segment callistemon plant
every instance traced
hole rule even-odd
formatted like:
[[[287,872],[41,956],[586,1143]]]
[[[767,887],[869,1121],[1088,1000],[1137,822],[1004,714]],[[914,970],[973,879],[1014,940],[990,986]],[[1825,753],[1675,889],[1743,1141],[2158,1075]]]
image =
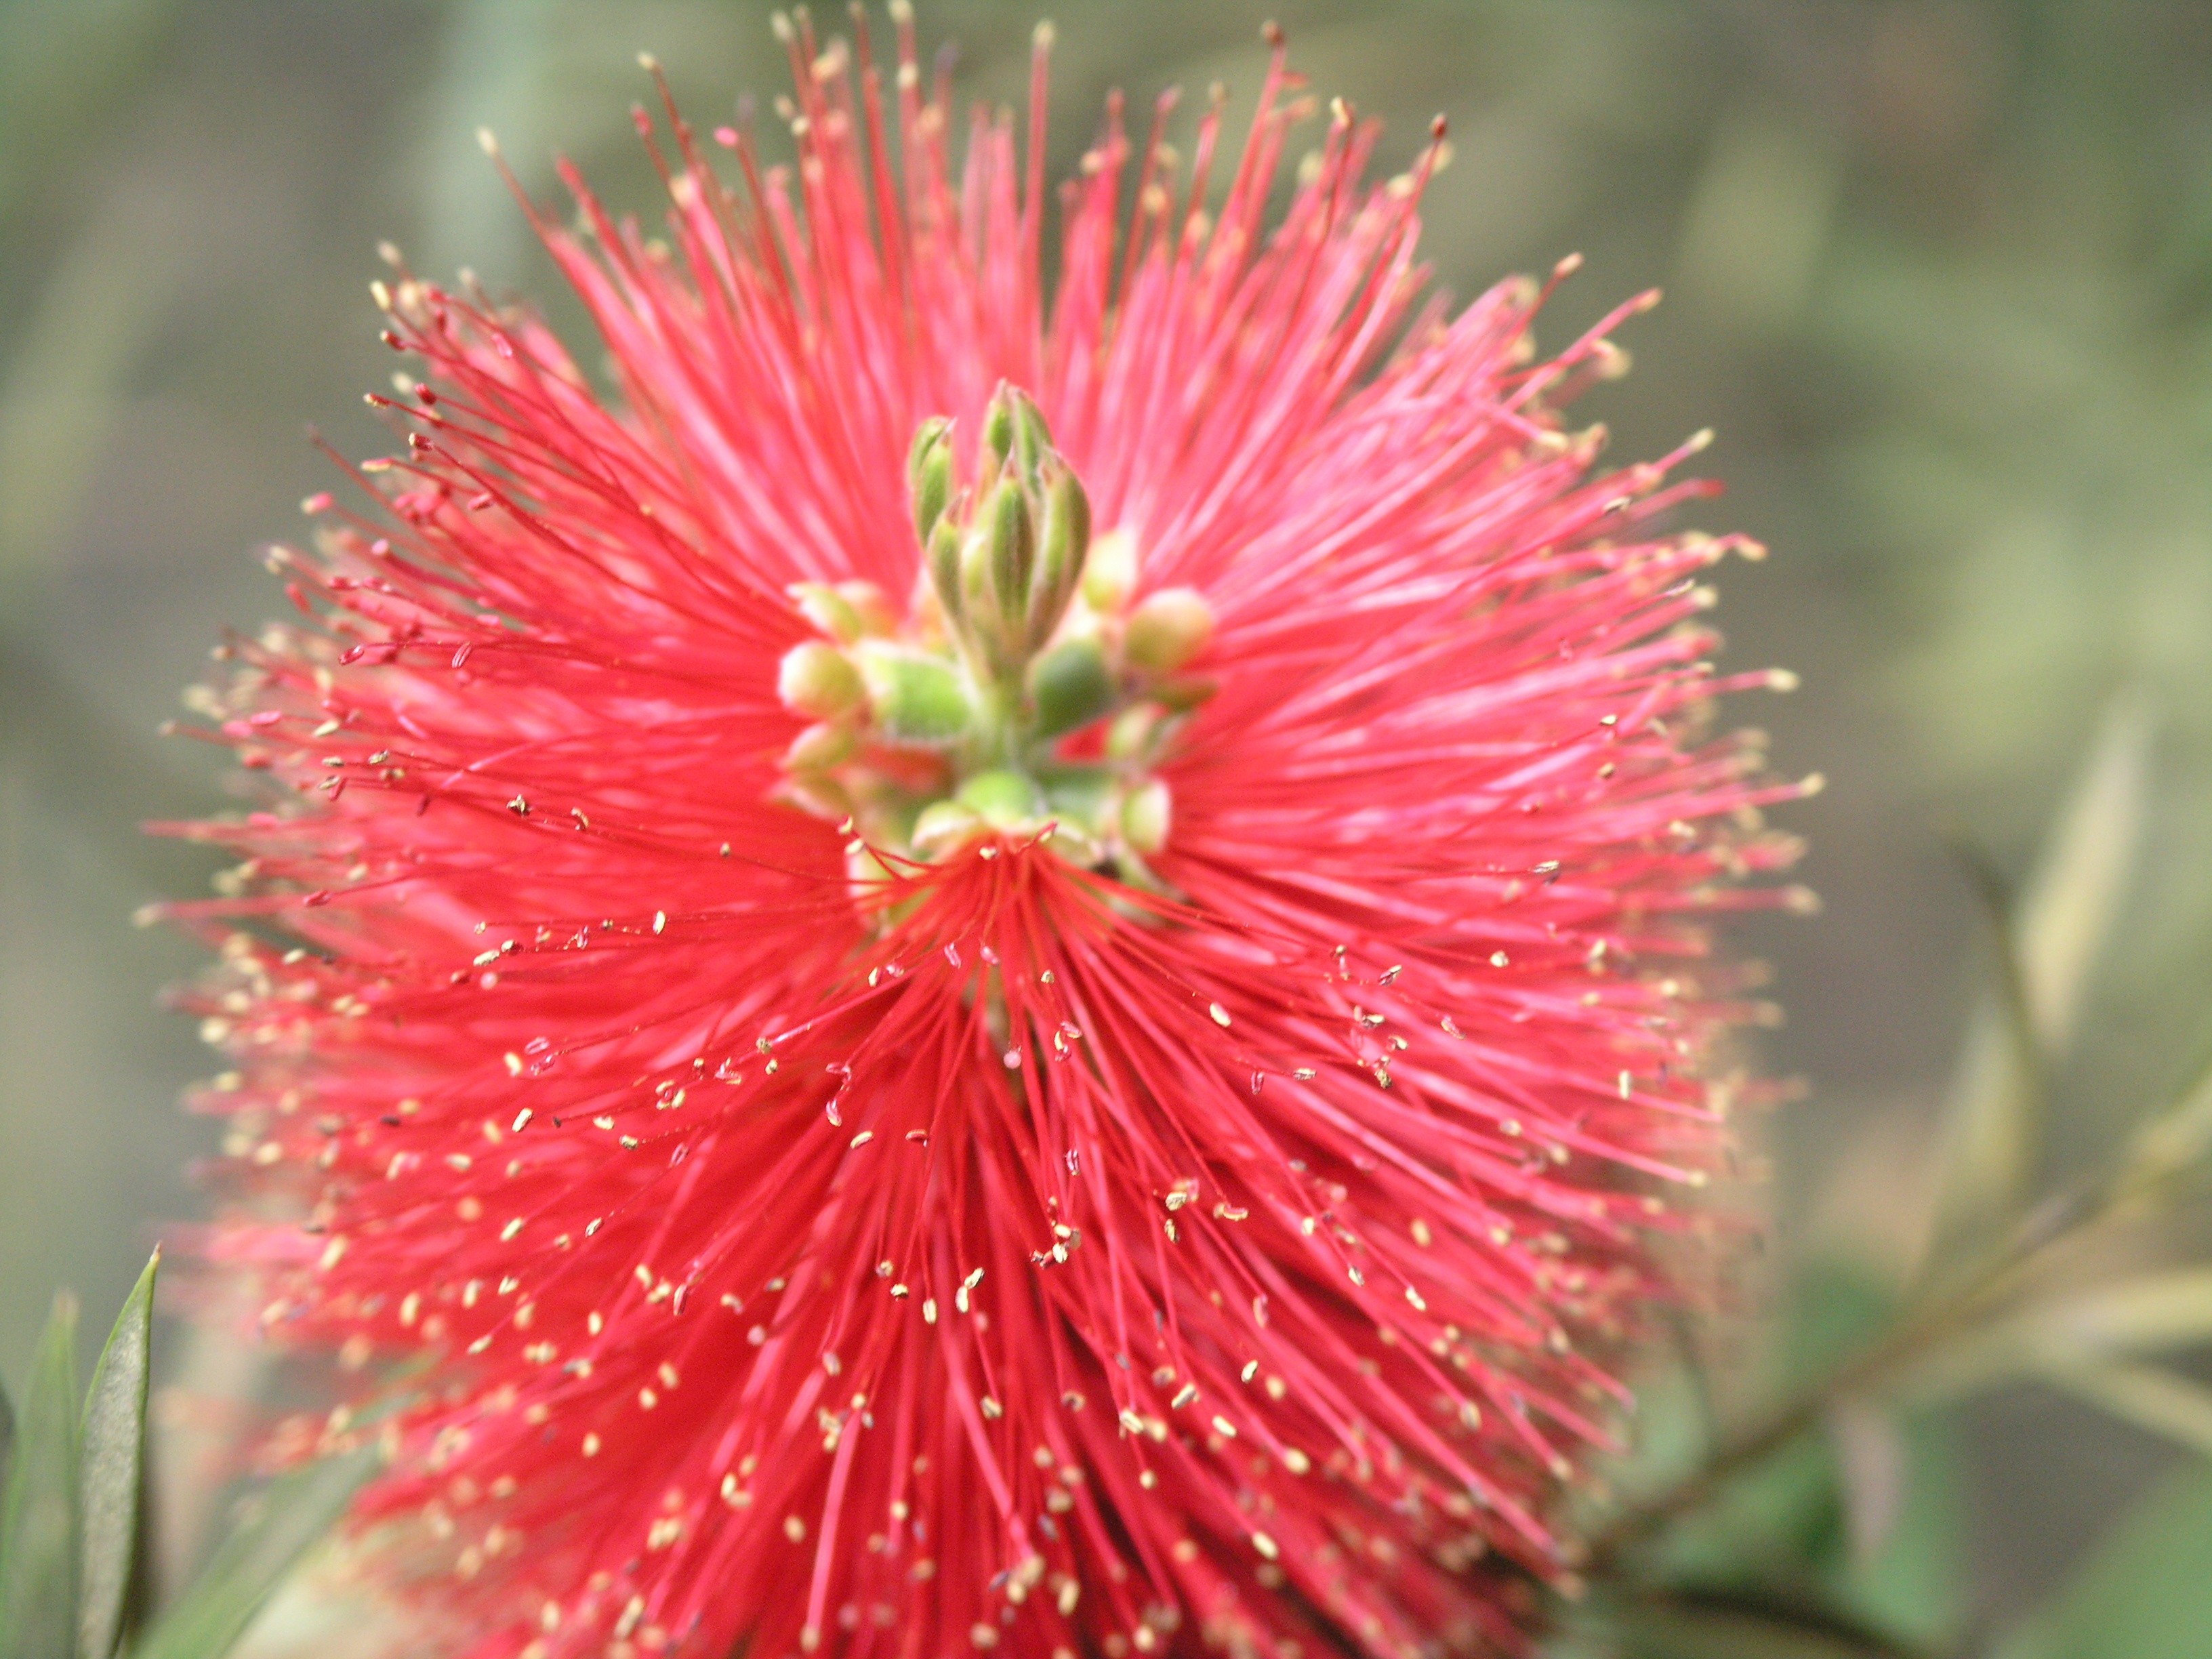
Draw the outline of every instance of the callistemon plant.
[[[328,1428],[342,1441],[380,1403],[390,1466],[356,1507],[357,1537],[455,1655],[1133,1653],[1490,1650],[1521,1641],[1538,1584],[1572,1565],[1557,1500],[1626,1418],[1625,1359],[1703,1230],[1681,1200],[1729,1158],[1719,1042],[1747,1009],[1705,954],[1705,916],[1782,896],[1738,881],[1788,860],[1754,739],[1705,735],[1715,694],[1775,676],[1716,677],[1699,574],[1740,542],[1660,532],[1653,521],[1702,489],[1653,464],[1607,471],[1567,402],[1622,366],[1609,318],[1549,360],[1531,346],[1539,288],[1508,281],[1453,315],[1416,264],[1417,208],[1441,143],[1405,177],[1362,183],[1376,135],[1340,106],[1316,112],[1276,49],[1241,158],[1218,189],[1219,102],[1198,122],[1187,176],[1159,134],[1133,148],[1115,107],[1058,207],[1056,276],[1045,278],[1042,40],[1027,139],[979,114],[957,160],[946,89],[926,93],[902,12],[894,89],[858,51],[794,30],[796,168],[764,167],[737,131],[720,166],[671,108],[670,211],[658,235],[612,216],[572,177],[580,218],[538,228],[600,331],[609,388],[531,313],[399,271],[377,291],[406,371],[382,407],[404,442],[356,470],[365,507],[313,499],[313,549],[276,554],[308,620],[223,647],[231,676],[202,706],[264,794],[261,811],[191,829],[246,860],[197,916],[222,943],[199,1010],[235,1065],[205,1097],[229,1121],[240,1200],[215,1252],[262,1282],[271,1338],[336,1351],[358,1385]],[[1310,117],[1316,143],[1277,216],[1279,158]]]

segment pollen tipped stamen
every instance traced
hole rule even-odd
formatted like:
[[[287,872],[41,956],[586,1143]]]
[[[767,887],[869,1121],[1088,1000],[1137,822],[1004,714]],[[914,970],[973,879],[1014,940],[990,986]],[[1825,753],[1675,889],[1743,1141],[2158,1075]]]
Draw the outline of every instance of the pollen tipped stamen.
[[[743,181],[725,193],[677,118],[665,234],[634,233],[576,181],[575,229],[523,206],[599,325],[626,410],[526,309],[391,273],[385,340],[422,360],[387,416],[422,441],[358,469],[376,515],[309,497],[313,547],[277,561],[317,626],[224,645],[234,678],[191,707],[267,786],[262,811],[188,830],[244,859],[179,919],[240,922],[194,1011],[234,1065],[206,1091],[245,1196],[220,1245],[264,1279],[271,1338],[337,1347],[342,1373],[416,1354],[429,1376],[327,1442],[386,1440],[362,1540],[477,1659],[578,1659],[605,1652],[1243,1653],[1520,1651],[1531,1573],[1562,1584],[1559,1487],[1627,1393],[1611,1376],[1709,1224],[1674,1191],[1731,1167],[1723,1117],[1772,1091],[1706,1069],[1716,1036],[1763,1013],[1702,925],[1714,910],[1812,896],[1744,884],[1794,856],[1759,817],[1812,787],[1770,779],[1755,744],[1705,737],[1714,698],[1788,677],[1715,673],[1697,578],[1741,538],[1654,536],[1673,463],[1601,472],[1601,428],[1568,433],[1561,401],[1626,362],[1607,338],[1633,305],[1547,362],[1529,335],[1536,283],[1426,312],[1412,246],[1421,179],[1363,189],[1373,128],[1345,114],[1279,219],[1288,130],[1318,107],[1274,46],[1249,142],[1224,142],[1218,89],[1185,159],[1109,121],[1053,229],[1060,282],[1045,292],[1039,149],[986,112],[958,160],[943,81],[927,88],[908,5],[896,0],[895,109],[866,58],[787,17],[798,166],[763,167],[745,131],[718,131]]]

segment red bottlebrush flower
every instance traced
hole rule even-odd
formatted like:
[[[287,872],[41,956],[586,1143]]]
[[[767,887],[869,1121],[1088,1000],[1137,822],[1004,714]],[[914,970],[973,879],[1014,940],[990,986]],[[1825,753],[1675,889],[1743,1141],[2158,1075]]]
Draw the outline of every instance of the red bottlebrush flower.
[[[382,404],[404,447],[358,468],[371,511],[315,501],[316,552],[279,555],[309,622],[229,647],[240,666],[206,707],[273,800],[240,822],[191,827],[246,857],[224,899],[177,908],[228,937],[202,1012],[238,1065],[211,1092],[253,1202],[217,1238],[271,1285],[264,1322],[289,1342],[436,1361],[384,1431],[393,1457],[356,1519],[470,1656],[850,1653],[1411,1652],[1514,1644],[1537,1579],[1566,1559],[1553,1500],[1624,1396],[1607,1364],[1668,1282],[1669,1194],[1720,1166],[1725,1100],[1706,1056],[1741,1009],[1704,955],[1705,913],[1765,900],[1735,879],[1788,859],[1757,810],[1803,789],[1765,781],[1752,744],[1698,736],[1716,693],[1770,677],[1714,678],[1698,574],[1739,542],[1656,533],[1652,520],[1702,489],[1656,464],[1606,472],[1562,407],[1618,362],[1603,324],[1549,361],[1531,349],[1536,285],[1508,282],[1449,316],[1415,264],[1418,200],[1437,156],[1376,189],[1360,183],[1375,136],[1339,106],[1279,224],[1265,212],[1301,100],[1278,45],[1242,161],[1209,210],[1221,112],[1201,119],[1186,182],[1163,143],[1125,143],[1117,109],[1062,202],[1057,285],[1041,276],[1042,44],[1027,143],[979,114],[956,173],[945,89],[926,98],[904,15],[889,114],[867,54],[796,37],[798,167],[763,170],[736,131],[726,182],[676,114],[665,240],[611,216],[572,175],[581,228],[538,228],[602,331],[620,398],[606,398],[536,317],[400,273],[380,300],[418,376]]]

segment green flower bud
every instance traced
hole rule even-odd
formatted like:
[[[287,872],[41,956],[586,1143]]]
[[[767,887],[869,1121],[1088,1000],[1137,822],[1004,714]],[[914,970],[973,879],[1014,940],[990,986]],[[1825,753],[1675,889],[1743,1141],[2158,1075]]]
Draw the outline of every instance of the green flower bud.
[[[986,447],[994,459],[995,470],[1003,470],[1012,453],[1015,443],[1015,420],[1012,388],[1003,381],[987,406],[984,433]]]
[[[951,500],[952,482],[951,421],[942,416],[923,422],[915,433],[908,463],[908,489],[918,542],[926,546]]]
[[[1039,409],[1026,393],[1013,388],[1008,393],[1013,414],[1013,459],[1024,482],[1035,483],[1045,457],[1052,453],[1050,434]]]
[[[794,739],[787,750],[783,763],[787,771],[823,771],[843,763],[855,753],[859,745],[858,733],[848,725],[824,721],[807,727]]]
[[[1027,647],[1033,652],[1043,645],[1056,629],[1082,575],[1090,538],[1090,513],[1088,497],[1073,471],[1055,454],[1048,456],[1040,471],[1045,497],[1044,521],[1037,562],[1028,604]]]
[[[972,629],[988,633],[996,613],[990,579],[991,546],[990,526],[997,515],[1000,496],[1013,494],[1010,486],[1000,486],[985,494],[980,507],[972,514],[960,545],[958,568],[958,608],[964,624]]]
[[[950,852],[969,841],[985,827],[982,817],[967,805],[950,799],[935,801],[924,808],[916,818],[909,840],[916,853],[925,858],[935,858]]]
[[[1005,481],[987,495],[971,523],[961,550],[960,589],[963,625],[993,677],[1011,676],[1019,666],[1025,635],[1026,594],[1036,554],[1036,526],[1023,491],[1012,481]]]
[[[1079,728],[1104,714],[1114,703],[1115,686],[1103,649],[1094,637],[1069,638],[1033,660],[1028,672],[1028,689],[1036,713],[1037,737],[1049,738]]]
[[[1054,823],[1045,844],[1065,861],[1078,868],[1091,868],[1105,861],[1105,849],[1086,827],[1071,819],[1060,819]]]
[[[806,641],[793,647],[782,657],[779,669],[779,696],[787,708],[815,720],[833,720],[857,710],[867,697],[866,688],[851,660],[836,647],[819,641]]]
[[[959,530],[950,516],[939,519],[927,545],[931,584],[949,630],[957,633],[965,613],[960,582],[962,538]]]
[[[1117,527],[1094,538],[1089,546],[1083,569],[1082,591],[1087,605],[1103,615],[1117,613],[1126,607],[1135,586],[1137,573],[1136,544],[1129,531]]]
[[[1171,823],[1171,797],[1166,784],[1153,779],[1135,788],[1124,797],[1120,815],[1121,836],[1132,849],[1143,855],[1156,854],[1165,845]]]
[[[1170,674],[1199,655],[1212,638],[1215,621],[1210,606],[1198,592],[1187,587],[1158,591],[1143,600],[1129,616],[1124,632],[1124,653],[1131,666],[1153,676]]]
[[[809,582],[793,584],[785,590],[805,618],[818,632],[842,644],[851,644],[860,638],[865,630],[860,612],[839,591],[826,585]]]
[[[1123,762],[1141,762],[1149,759],[1164,725],[1164,713],[1157,704],[1142,702],[1118,714],[1108,729],[1105,748],[1109,759]]]
[[[1211,677],[1184,676],[1157,684],[1151,688],[1151,695],[1170,714],[1187,714],[1211,699],[1218,690],[1218,682]]]
[[[951,665],[933,655],[871,642],[860,648],[860,672],[865,679],[866,698],[884,735],[892,742],[928,747],[950,747],[967,733],[974,712],[965,678]]]
[[[775,796],[808,815],[834,822],[842,818],[855,810],[851,794],[835,777],[821,773],[787,775],[778,786]]]
[[[1043,817],[1048,811],[1046,799],[1036,783],[1023,773],[1004,769],[978,773],[965,781],[956,793],[956,801],[998,829],[1018,828]]]
[[[1003,623],[1024,616],[1037,550],[1036,526],[1026,494],[1015,484],[1002,485],[991,506],[989,575],[997,611]]]
[[[1077,823],[1095,836],[1113,821],[1116,803],[1115,779],[1108,769],[1093,765],[1078,765],[1052,772],[1041,780],[1045,790],[1048,816],[1066,823]]]
[[[858,620],[862,635],[878,637],[890,636],[897,630],[898,618],[881,589],[876,584],[863,580],[848,580],[836,585],[836,592],[852,610]]]

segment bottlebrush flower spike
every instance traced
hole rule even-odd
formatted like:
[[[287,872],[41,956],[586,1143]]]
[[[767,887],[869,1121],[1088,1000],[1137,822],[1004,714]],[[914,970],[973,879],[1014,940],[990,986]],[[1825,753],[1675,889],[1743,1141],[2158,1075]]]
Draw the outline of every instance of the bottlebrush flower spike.
[[[602,332],[621,398],[607,400],[536,316],[397,272],[386,338],[416,366],[386,409],[404,445],[356,470],[367,511],[314,499],[315,551],[277,555],[307,622],[224,648],[238,666],[201,706],[269,793],[243,820],[185,827],[244,856],[220,900],[173,907],[222,941],[198,1011],[237,1066],[213,1087],[246,1196],[216,1248],[270,1283],[264,1323],[289,1343],[437,1363],[385,1430],[394,1459],[357,1521],[468,1656],[1257,1652],[1477,1650],[1517,1642],[1536,1580],[1569,1559],[1552,1501],[1625,1396],[1607,1367],[1669,1285],[1660,1243],[1727,1146],[1708,1054],[1745,1009],[1704,955],[1703,915],[1778,896],[1735,882],[1790,857],[1757,810],[1803,791],[1765,779],[1753,740],[1699,738],[1715,694],[1770,677],[1714,678],[1698,574],[1739,542],[1657,533],[1652,520],[1703,489],[1653,465],[1607,472],[1560,410],[1619,359],[1606,337],[1638,300],[1547,361],[1531,349],[1538,287],[1510,281],[1449,317],[1415,264],[1416,209],[1438,148],[1407,178],[1361,185],[1376,135],[1339,106],[1279,224],[1264,215],[1303,98],[1278,40],[1242,161],[1211,211],[1220,106],[1200,120],[1187,183],[1159,135],[1129,146],[1117,106],[1061,203],[1061,268],[1048,305],[1041,270],[1045,50],[1039,40],[1027,143],[979,113],[956,173],[945,88],[927,96],[902,9],[890,115],[870,57],[792,28],[799,167],[763,169],[741,132],[726,184],[676,114],[665,240],[612,217],[571,173],[581,228],[537,227]]]

